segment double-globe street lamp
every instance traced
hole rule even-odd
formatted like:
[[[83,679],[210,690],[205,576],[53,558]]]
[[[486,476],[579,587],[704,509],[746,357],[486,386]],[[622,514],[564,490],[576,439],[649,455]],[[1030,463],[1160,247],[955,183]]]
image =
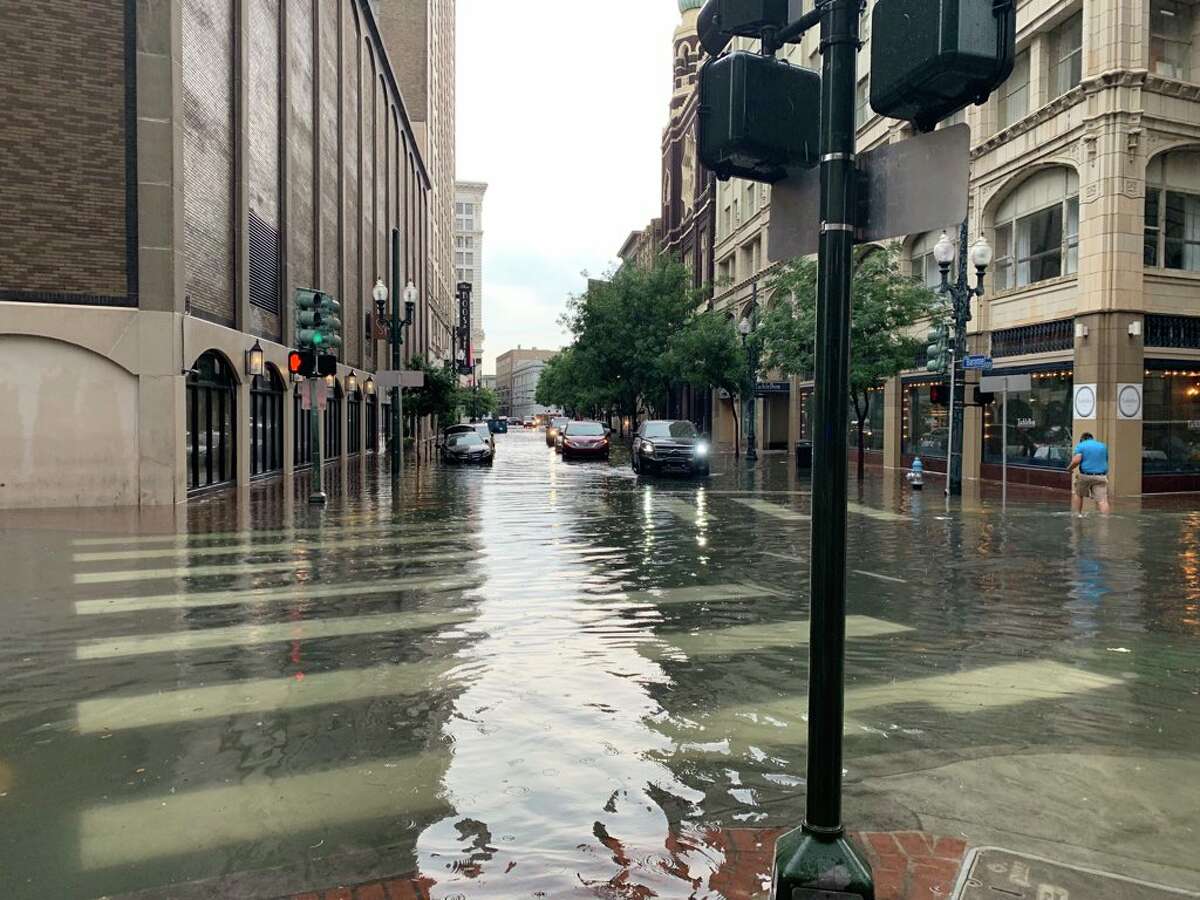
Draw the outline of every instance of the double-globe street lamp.
[[[982,234],[970,249],[970,259],[976,270],[976,286],[970,286],[967,275],[968,241],[967,225],[964,220],[960,228],[957,253],[955,243],[944,230],[932,251],[940,270],[941,282],[938,291],[951,299],[954,322],[954,337],[950,391],[951,415],[947,494],[957,496],[962,494],[962,455],[964,420],[965,371],[964,362],[967,346],[967,324],[972,318],[970,306],[972,298],[984,296],[984,275],[993,258],[993,250]],[[957,282],[949,282],[949,270],[957,254],[958,259]]]
[[[744,415],[747,433],[746,440],[746,460],[752,462],[757,460],[756,433],[756,407],[757,361],[756,347],[750,339],[755,329],[753,318],[757,307],[752,305],[750,312],[739,324],[738,328],[747,357],[747,375],[749,384]]]
[[[376,305],[377,321],[387,323],[387,337],[391,350],[391,368],[398,378],[402,363],[403,328],[413,325],[418,290],[410,279],[402,293],[405,310],[404,318],[400,316],[401,292],[392,295],[380,276],[371,292]],[[402,390],[398,381],[390,389],[391,412],[392,418],[390,455],[391,473],[395,478],[401,474],[403,465],[403,425]],[[387,302],[390,295],[393,299],[390,322],[386,320]],[[394,281],[399,282],[398,266],[393,264]],[[398,246],[393,246],[394,257],[398,257]],[[394,244],[398,244],[398,238],[393,233]]]

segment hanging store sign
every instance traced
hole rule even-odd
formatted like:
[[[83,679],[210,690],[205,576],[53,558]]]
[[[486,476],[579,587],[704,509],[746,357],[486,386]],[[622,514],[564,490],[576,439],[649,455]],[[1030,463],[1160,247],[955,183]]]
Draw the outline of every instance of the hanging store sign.
[[[1141,420],[1143,416],[1143,385],[1139,383],[1117,384],[1117,401],[1118,419],[1128,421]]]
[[[790,382],[786,381],[762,382],[756,382],[755,391],[755,396],[761,398],[777,396],[786,396],[790,394]]]

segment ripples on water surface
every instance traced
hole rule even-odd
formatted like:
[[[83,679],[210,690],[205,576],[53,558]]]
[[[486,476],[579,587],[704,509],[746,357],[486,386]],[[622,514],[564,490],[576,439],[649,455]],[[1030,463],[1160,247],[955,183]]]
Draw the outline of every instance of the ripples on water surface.
[[[393,511],[387,480],[356,474],[323,514],[263,493],[242,522],[223,500],[193,504],[181,536],[163,536],[158,521],[92,513],[10,516],[3,531],[5,641],[0,642],[0,875],[6,897],[93,897],[198,881],[214,893],[268,896],[421,871],[436,897],[723,897],[734,882],[753,889],[763,872],[738,871],[728,846],[732,830],[796,825],[803,810],[809,485],[777,457],[752,474],[725,460],[709,481],[639,484],[623,464],[562,464],[535,434],[502,434],[494,470],[410,470],[402,509]],[[1013,832],[1048,840],[1085,810],[1098,832],[1117,833],[1174,815],[1172,830],[1129,838],[1128,857],[1181,861],[1196,844],[1197,813],[1172,785],[1197,782],[1200,606],[1199,516],[1167,509],[1078,521],[1038,502],[946,512],[939,494],[912,495],[874,472],[850,517],[847,719],[847,818],[857,829],[930,828],[970,836],[1000,808]]]

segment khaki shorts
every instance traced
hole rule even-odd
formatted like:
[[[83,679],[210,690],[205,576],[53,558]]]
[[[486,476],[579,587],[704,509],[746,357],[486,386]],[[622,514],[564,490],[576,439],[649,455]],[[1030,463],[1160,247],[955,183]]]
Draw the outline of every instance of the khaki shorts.
[[[1094,475],[1081,473],[1077,476],[1074,487],[1075,492],[1079,497],[1099,502],[1107,499],[1108,479],[1106,475]]]

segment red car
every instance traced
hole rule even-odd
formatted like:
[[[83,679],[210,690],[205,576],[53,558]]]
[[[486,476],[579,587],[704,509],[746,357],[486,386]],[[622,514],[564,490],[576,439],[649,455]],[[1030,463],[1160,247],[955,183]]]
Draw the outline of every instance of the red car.
[[[563,428],[561,436],[561,450],[564,460],[587,457],[608,459],[610,451],[610,444],[607,431],[601,423],[592,421],[570,421]]]

